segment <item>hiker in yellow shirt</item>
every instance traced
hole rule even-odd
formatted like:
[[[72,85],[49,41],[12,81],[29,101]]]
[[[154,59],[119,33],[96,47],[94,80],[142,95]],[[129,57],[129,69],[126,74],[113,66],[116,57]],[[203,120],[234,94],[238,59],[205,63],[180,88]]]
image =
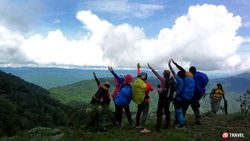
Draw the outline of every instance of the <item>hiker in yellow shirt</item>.
[[[225,95],[224,97],[224,91],[222,86],[219,82],[217,85],[217,88],[215,88],[211,91],[210,95],[211,103],[211,110],[215,115],[217,111],[218,111],[221,104],[221,99],[223,98],[226,103]]]

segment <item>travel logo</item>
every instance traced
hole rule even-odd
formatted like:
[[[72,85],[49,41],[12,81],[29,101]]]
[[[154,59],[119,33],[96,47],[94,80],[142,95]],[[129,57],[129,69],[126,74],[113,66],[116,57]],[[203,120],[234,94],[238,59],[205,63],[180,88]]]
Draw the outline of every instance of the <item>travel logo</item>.
[[[223,132],[222,135],[223,140],[224,139],[233,138],[244,138],[244,133],[233,133]]]

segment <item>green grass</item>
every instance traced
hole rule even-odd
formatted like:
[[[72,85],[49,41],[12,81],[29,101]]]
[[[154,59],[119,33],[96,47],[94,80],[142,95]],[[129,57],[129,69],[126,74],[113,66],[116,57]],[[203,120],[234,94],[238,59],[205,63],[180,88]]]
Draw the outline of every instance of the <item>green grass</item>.
[[[240,140],[245,141],[250,140],[250,115],[243,115],[235,113],[236,114],[224,115],[220,115],[204,114],[202,117],[202,125],[196,125],[192,122],[194,120],[192,115],[187,115],[187,121],[185,129],[175,129],[173,125],[168,129],[163,129],[159,132],[154,131],[155,122],[154,118],[156,117],[151,114],[149,117],[148,124],[148,128],[152,130],[152,132],[147,134],[141,134],[138,129],[129,129],[124,118],[124,125],[122,129],[114,127],[105,132],[91,132],[87,130],[79,128],[79,129],[70,128],[66,127],[62,127],[54,129],[50,128],[41,128],[41,127],[18,133],[15,137],[2,137],[0,140],[3,141],[215,141],[222,140],[221,135],[223,132],[236,133],[244,133],[245,138],[231,138],[226,140]]]

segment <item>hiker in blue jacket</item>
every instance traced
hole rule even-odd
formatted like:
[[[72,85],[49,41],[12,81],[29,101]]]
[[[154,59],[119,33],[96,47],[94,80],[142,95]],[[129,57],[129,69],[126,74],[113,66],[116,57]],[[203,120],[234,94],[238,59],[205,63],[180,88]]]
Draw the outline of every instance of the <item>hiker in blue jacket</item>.
[[[118,93],[114,100],[115,102],[115,116],[116,124],[120,127],[121,127],[122,117],[123,109],[124,109],[128,119],[130,127],[134,126],[133,125],[132,122],[131,113],[129,107],[130,101],[131,103],[132,96],[132,92],[131,83],[133,80],[132,76],[129,74],[128,74],[123,78],[119,77],[114,71],[112,67],[108,67],[109,71],[113,74],[117,81],[118,81],[120,88]]]
[[[200,106],[200,102],[199,104],[200,99],[204,96],[206,91],[206,87],[208,83],[209,80],[206,74],[198,71],[196,69],[194,66],[191,66],[189,70],[193,75],[193,76],[195,83],[194,95],[192,99],[191,106],[195,116],[195,121],[196,119],[195,123],[199,125],[201,124],[200,121],[200,112],[199,110]]]
[[[185,74],[181,71],[177,71],[179,72],[176,74],[171,65],[171,61],[170,59],[168,63],[169,67],[169,68],[174,77],[176,81],[176,93],[177,93],[173,103],[174,103],[175,111],[175,120],[176,128],[182,128],[184,127],[185,119],[182,112],[182,108],[183,102],[182,97],[182,93],[184,85],[183,79],[185,78]]]
[[[173,63],[181,72],[181,73],[185,74],[185,77],[183,79],[183,84],[184,82],[182,93],[182,97],[183,103],[182,108],[183,116],[185,117],[186,112],[190,104],[191,104],[194,93],[194,86],[195,84],[192,73],[187,71],[186,71],[172,59],[171,59]]]

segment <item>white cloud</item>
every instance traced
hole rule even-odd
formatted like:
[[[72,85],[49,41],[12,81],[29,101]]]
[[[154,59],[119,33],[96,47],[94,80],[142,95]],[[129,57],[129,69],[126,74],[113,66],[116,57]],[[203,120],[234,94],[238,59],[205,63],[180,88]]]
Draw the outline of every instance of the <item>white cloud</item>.
[[[84,5],[85,6],[90,9],[97,11],[107,12],[110,13],[119,15],[126,18],[133,17],[139,18],[143,18],[148,17],[152,15],[157,11],[162,10],[165,8],[163,5],[155,4],[142,3],[134,2],[129,2],[126,0],[118,0],[120,1],[114,0],[110,0],[102,1],[104,0],[99,1],[95,1],[91,0],[92,1],[85,2]]]
[[[249,57],[244,61],[242,62],[238,68],[238,70],[243,71],[250,71],[250,57]]]
[[[92,66],[105,65],[106,63],[105,61],[102,57],[102,51],[99,46],[96,45],[92,43],[87,40],[70,40],[66,38],[60,30],[55,30],[57,31],[51,31],[46,38],[40,35],[36,35],[31,37],[23,42],[21,46],[21,47],[28,57],[39,64],[44,64],[67,65],[76,65],[80,66],[83,65],[94,65]]]
[[[241,25],[241,18],[230,13],[227,10],[224,6],[204,5],[190,6],[187,16],[186,14],[176,19],[175,24],[171,29],[167,28],[161,30],[158,37],[150,39],[145,38],[143,30],[137,27],[133,27],[126,24],[117,26],[109,30],[103,37],[103,42],[100,44],[104,50],[104,56],[108,57],[113,62],[125,65],[130,65],[135,63],[133,62],[143,62],[141,63],[151,62],[158,66],[166,66],[166,63],[169,58],[174,58],[186,64],[193,64],[202,69],[220,69],[220,67],[225,66],[231,67],[233,64],[225,63],[228,59],[235,55],[236,50],[240,45],[242,41],[241,37],[237,36],[236,32]],[[233,63],[235,65],[241,61],[238,60]],[[231,60],[237,59],[234,56]],[[117,51],[117,54],[113,53]],[[209,63],[203,63],[205,62],[211,62]]]
[[[20,35],[17,33],[9,31],[8,29],[2,26],[0,26],[0,65],[7,65],[7,66],[11,64],[16,64],[14,65],[23,64],[29,63],[29,59],[27,58],[23,52],[20,47],[20,44],[24,41],[24,37]]]
[[[19,43],[19,48],[28,58],[36,63],[46,65],[45,64],[87,66],[85,65],[96,66],[114,65],[134,67],[138,61],[144,65],[148,62],[157,67],[166,67],[168,59],[173,58],[185,66],[195,65],[198,69],[209,70],[224,70],[240,68],[245,70],[250,68],[250,66],[244,65],[248,62],[242,62],[241,57],[237,54],[237,50],[240,46],[243,39],[236,34],[241,25],[241,18],[232,14],[223,6],[208,5],[204,4],[190,7],[187,14],[177,18],[172,28],[164,28],[160,31],[158,36],[154,38],[147,38],[142,28],[133,26],[126,24],[115,25],[101,18],[89,11],[81,11],[77,13],[76,18],[82,22],[85,27],[89,32],[82,40],[70,40],[64,36],[61,30],[50,31],[46,37],[38,34],[26,39],[22,38]]]

